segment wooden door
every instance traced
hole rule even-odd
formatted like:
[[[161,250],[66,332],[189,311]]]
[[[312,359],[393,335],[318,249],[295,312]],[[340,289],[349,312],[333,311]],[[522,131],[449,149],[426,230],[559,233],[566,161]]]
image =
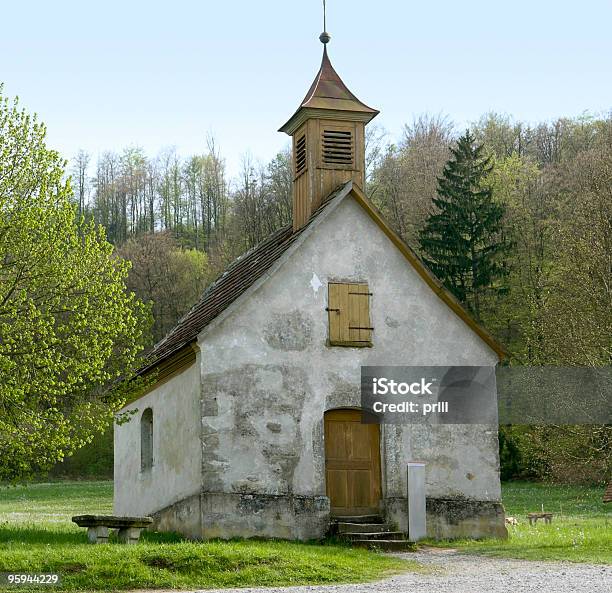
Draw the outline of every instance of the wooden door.
[[[361,424],[361,411],[355,410],[333,410],[325,413],[326,491],[331,503],[331,513],[335,516],[358,515],[378,513],[381,494],[380,459],[380,433],[378,424]]]

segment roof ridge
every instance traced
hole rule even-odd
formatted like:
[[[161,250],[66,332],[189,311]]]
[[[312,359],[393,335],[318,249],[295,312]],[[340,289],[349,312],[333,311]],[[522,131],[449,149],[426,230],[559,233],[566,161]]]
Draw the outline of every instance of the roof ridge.
[[[338,202],[352,192],[356,200],[406,258],[421,278],[445,304],[467,324],[501,359],[505,354],[504,349],[487,330],[478,324],[458,301],[431,272],[415,252],[388,224],[360,187],[349,181],[338,187],[328,195],[310,217],[307,223],[295,232],[292,225],[287,225],[272,233],[256,245],[233,260],[223,272],[205,289],[200,298],[181,318],[167,335],[155,345],[147,358],[148,362],[137,373],[141,374],[152,368],[182,348],[195,341],[202,330],[259,280],[266,275],[288,250],[330,204]]]
[[[222,272],[206,287],[198,299],[187,312],[180,317],[173,328],[169,331],[167,335],[154,345],[151,351],[151,355],[162,346],[173,334],[178,327],[206,298],[209,293],[213,292],[215,288],[223,278],[227,276],[240,262],[245,260],[250,255],[268,243],[272,241],[275,237],[280,236],[288,231],[293,225],[288,224],[275,231],[258,243],[232,260]]]
[[[138,371],[139,375],[153,367],[169,356],[196,339],[199,332],[265,274],[330,203],[343,191],[348,192],[352,187],[352,180],[341,185],[332,192],[327,197],[313,213],[306,225],[294,232],[292,224],[285,225],[233,260],[225,269],[203,292],[200,298],[177,322],[167,335],[155,345],[149,354],[146,364]]]

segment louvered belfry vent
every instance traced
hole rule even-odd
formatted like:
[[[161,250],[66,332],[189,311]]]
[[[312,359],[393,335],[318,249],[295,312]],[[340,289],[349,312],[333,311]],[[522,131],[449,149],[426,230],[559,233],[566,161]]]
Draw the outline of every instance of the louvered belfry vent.
[[[351,131],[347,130],[326,130],[323,131],[322,140],[322,157],[323,165],[330,166],[344,166],[353,167],[353,135]]]
[[[296,142],[295,155],[295,173],[296,177],[305,171],[306,167],[306,137],[304,133]]]
[[[327,45],[324,44],[321,66],[299,107],[280,130],[291,136],[293,185],[292,190],[292,208],[293,230],[297,231],[306,225],[322,203],[341,185],[352,182],[362,190],[365,186],[365,125],[377,115],[378,111],[361,102],[348,88],[334,69],[327,53]]]

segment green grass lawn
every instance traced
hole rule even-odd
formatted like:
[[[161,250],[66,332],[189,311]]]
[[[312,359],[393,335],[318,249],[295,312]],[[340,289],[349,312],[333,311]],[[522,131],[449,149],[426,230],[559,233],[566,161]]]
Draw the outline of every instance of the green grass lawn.
[[[172,534],[144,533],[142,543],[129,546],[114,543],[94,546],[86,543],[86,532],[70,522],[70,517],[76,514],[108,514],[112,512],[112,482],[64,482],[51,484],[33,484],[26,487],[0,487],[0,571],[41,572],[56,572],[61,574],[62,584],[52,590],[89,590],[106,591],[130,589],[235,587],[359,582],[377,579],[408,569],[421,570],[416,563],[403,561],[382,554],[335,545],[302,544],[276,541],[187,542]],[[20,586],[11,589],[22,591],[29,590]]]
[[[569,561],[612,564],[612,505],[604,505],[602,501],[604,489],[593,487],[559,486],[521,482],[503,483],[503,500],[507,516],[514,516],[520,523],[516,526],[508,526],[509,536],[507,541],[495,540],[471,541],[467,540],[447,542],[443,544],[466,551],[490,555],[535,560],[565,560]],[[543,505],[545,511],[554,513],[553,522],[547,525],[540,520],[536,525],[530,526],[526,517],[527,513],[540,511]]]
[[[75,514],[112,512],[112,482],[61,482],[52,484],[33,484],[26,487],[0,487],[0,571],[57,572],[62,576],[61,590],[87,590],[106,591],[130,589],[235,587],[335,583],[373,580],[404,570],[424,570],[416,564],[380,554],[338,545],[324,545],[255,541],[208,542],[202,543],[187,542],[172,534],[144,533],[142,543],[132,546],[115,544],[93,546],[86,543],[85,531],[71,523],[70,517]],[[503,484],[503,496],[507,514],[518,518],[520,525],[509,528],[510,540],[458,541],[433,544],[451,546],[468,552],[534,560],[567,560],[579,562],[612,563],[612,512],[601,502],[603,489],[522,483]],[[541,524],[529,527],[525,514],[542,509],[555,513],[552,525]],[[28,591],[21,587],[12,590]]]

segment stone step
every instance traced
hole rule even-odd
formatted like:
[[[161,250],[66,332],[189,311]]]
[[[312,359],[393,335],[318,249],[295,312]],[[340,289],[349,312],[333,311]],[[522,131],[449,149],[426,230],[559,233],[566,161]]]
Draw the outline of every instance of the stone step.
[[[391,531],[391,525],[384,523],[362,523],[340,522],[334,523],[335,530],[338,534],[351,533],[376,533]]]
[[[371,539],[369,540],[356,540],[352,542],[352,545],[358,547],[363,547],[377,549],[387,551],[416,551],[416,545],[413,543],[406,540],[376,539]]]
[[[378,515],[358,515],[356,516],[339,516],[332,518],[332,522],[361,523],[383,523],[384,521],[382,516]]]
[[[374,540],[406,540],[404,532],[394,531],[382,531],[380,532],[346,532],[339,534],[342,539],[346,539],[351,541]]]

